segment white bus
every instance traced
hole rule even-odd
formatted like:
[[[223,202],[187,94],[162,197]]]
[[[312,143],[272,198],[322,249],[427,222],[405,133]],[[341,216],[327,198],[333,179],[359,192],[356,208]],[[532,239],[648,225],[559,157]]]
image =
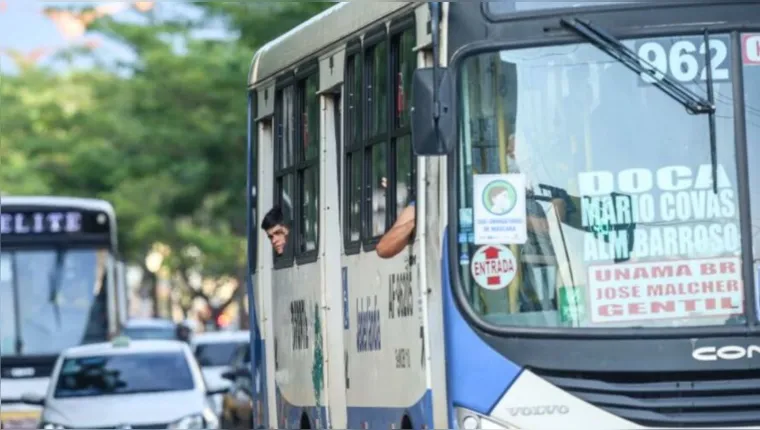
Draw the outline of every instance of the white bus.
[[[50,375],[59,353],[70,346],[107,341],[127,318],[124,266],[118,259],[116,220],[112,205],[104,200],[45,196],[3,196],[0,200],[0,306],[2,317],[0,324],[1,369],[2,377],[0,388],[0,418],[5,428],[37,428],[41,408],[21,403],[23,394],[45,395]]]
[[[249,79],[249,249],[253,291],[251,301],[253,428],[531,428],[760,427],[760,330],[753,249],[760,250],[760,230],[753,227],[760,203],[760,129],[760,4],[743,2],[543,2],[510,0],[478,3],[343,2],[262,47],[253,58]],[[415,201],[417,226],[406,249],[394,257],[381,260],[374,248],[403,208]],[[284,254],[276,257],[259,223],[266,212],[275,205],[282,207],[291,234]]]

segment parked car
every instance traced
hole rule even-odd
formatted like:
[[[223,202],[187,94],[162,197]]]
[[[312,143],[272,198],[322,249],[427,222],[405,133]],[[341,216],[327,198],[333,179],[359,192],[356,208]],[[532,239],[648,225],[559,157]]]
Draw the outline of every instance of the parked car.
[[[41,405],[43,409],[41,421],[44,429],[86,428],[179,429],[219,429],[219,419],[213,411],[207,396],[224,392],[227,388],[213,389],[206,386],[200,368],[187,343],[171,340],[147,340],[132,342],[127,338],[120,337],[109,343],[101,343],[75,347],[64,351],[56,362],[46,396],[41,398],[29,393],[21,398],[25,403]]]
[[[177,336],[177,326],[173,321],[166,319],[150,318],[144,319],[132,319],[127,321],[122,328],[121,335],[126,336],[134,340],[145,340],[149,339],[160,340],[176,340]]]
[[[228,370],[241,350],[250,348],[250,333],[246,331],[217,331],[215,332],[205,332],[194,335],[192,342],[195,356],[201,367],[206,383],[217,387],[229,387],[232,383],[221,376]],[[211,399],[216,413],[221,415],[222,403],[222,395],[216,395]]]

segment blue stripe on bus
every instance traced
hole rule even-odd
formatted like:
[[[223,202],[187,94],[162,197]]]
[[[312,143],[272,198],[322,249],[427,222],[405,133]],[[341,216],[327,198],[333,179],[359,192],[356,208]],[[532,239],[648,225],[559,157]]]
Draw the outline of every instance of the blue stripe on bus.
[[[449,415],[449,428],[457,427],[454,407],[464,407],[483,414],[488,414],[520,373],[521,368],[508,360],[502,355],[494,350],[481,339],[464,319],[457,306],[452,292],[448,257],[449,251],[446,226],[443,236],[441,261],[445,341],[447,373],[447,387]]]

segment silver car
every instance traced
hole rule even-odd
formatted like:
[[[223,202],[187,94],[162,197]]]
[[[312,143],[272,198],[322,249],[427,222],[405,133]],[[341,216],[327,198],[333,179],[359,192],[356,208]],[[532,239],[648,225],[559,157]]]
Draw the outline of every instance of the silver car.
[[[45,398],[37,398],[33,395],[22,396],[24,402],[43,405],[41,422],[44,429],[89,428],[158,429],[214,429],[219,428],[219,421],[208,400],[208,396],[225,392],[227,388],[210,389],[206,387],[201,371],[188,345],[183,342],[168,340],[150,340],[132,341],[122,336],[112,342],[75,347],[67,350],[61,355],[56,363]]]

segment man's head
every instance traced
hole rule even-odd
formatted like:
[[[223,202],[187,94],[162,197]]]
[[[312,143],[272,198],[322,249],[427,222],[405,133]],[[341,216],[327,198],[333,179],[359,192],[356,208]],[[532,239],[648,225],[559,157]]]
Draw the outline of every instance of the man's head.
[[[287,241],[289,230],[284,221],[283,213],[279,207],[275,206],[265,215],[261,223],[261,227],[266,233],[276,253],[279,255],[283,254]]]
[[[177,324],[176,329],[176,336],[178,340],[186,342],[190,341],[191,334],[192,332],[191,328],[184,321]]]

